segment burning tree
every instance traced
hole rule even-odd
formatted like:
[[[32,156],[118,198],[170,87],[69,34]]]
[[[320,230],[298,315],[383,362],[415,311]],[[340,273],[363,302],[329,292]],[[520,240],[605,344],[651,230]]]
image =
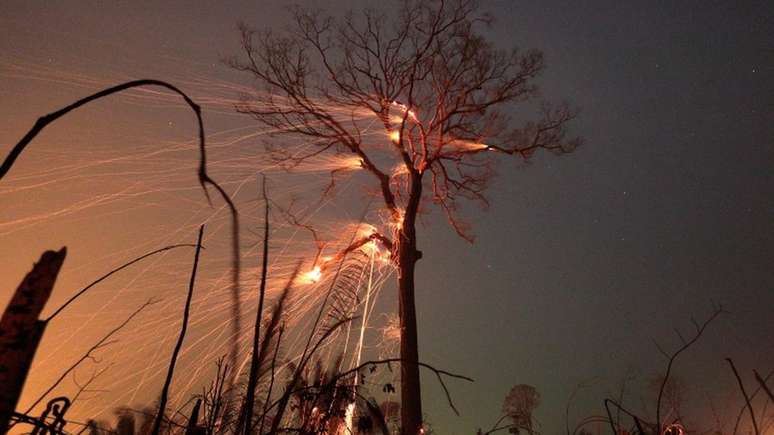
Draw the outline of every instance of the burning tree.
[[[360,168],[373,176],[382,208],[390,218],[392,231],[373,231],[356,240],[341,255],[372,242],[390,251],[398,272],[401,376],[401,422],[403,434],[418,434],[422,425],[415,302],[415,264],[423,255],[417,248],[416,219],[425,202],[438,205],[456,232],[466,240],[473,241],[467,227],[459,217],[458,205],[462,199],[486,203],[485,191],[495,156],[509,155],[527,159],[540,148],[562,153],[573,150],[580,140],[566,137],[567,125],[577,114],[566,105],[554,106],[543,103],[537,121],[513,122],[506,111],[516,103],[533,103],[538,97],[535,80],[544,68],[543,56],[538,50],[500,50],[481,33],[490,20],[474,0],[399,1],[394,14],[368,10],[336,20],[320,12],[294,8],[292,29],[279,33],[240,26],[245,56],[231,60],[232,67],[251,74],[267,94],[259,99],[247,99],[237,108],[278,134],[303,140],[312,145],[310,152],[279,154],[276,158],[294,166],[326,154],[345,155],[350,167],[331,170],[331,187],[340,170]]]

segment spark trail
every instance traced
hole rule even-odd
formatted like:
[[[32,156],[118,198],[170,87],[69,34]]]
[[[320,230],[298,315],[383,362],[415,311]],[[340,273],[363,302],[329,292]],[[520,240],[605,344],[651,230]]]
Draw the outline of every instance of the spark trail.
[[[229,279],[233,272],[229,256],[229,213],[224,203],[210,207],[197,185],[197,142],[190,139],[190,124],[183,121],[185,106],[174,94],[158,89],[136,89],[60,122],[27,151],[12,173],[0,182],[0,242],[4,259],[12,246],[24,253],[4,269],[3,288],[10,288],[30,256],[52,243],[67,244],[73,254],[49,304],[53,307],[94,278],[140,254],[165,245],[190,242],[200,224],[208,224],[187,339],[179,355],[179,374],[171,388],[170,409],[177,409],[209,382],[217,359],[228,352],[227,343],[234,338],[239,344],[238,367],[244,367],[249,359],[252,325],[243,323],[235,338],[229,326],[232,314]],[[289,332],[283,346],[287,364],[299,355],[309,326],[309,313],[317,309],[332,277],[321,260],[342,253],[353,234],[388,228],[389,221],[369,210],[363,223],[339,213],[361,199],[355,192],[371,180],[358,174],[362,161],[349,155],[320,155],[290,168],[276,162],[276,148],[293,157],[313,152],[313,143],[274,143],[269,152],[265,146],[273,132],[257,128],[250,118],[233,110],[252,89],[226,82],[196,77],[172,81],[201,105],[208,125],[208,174],[222,186],[238,208],[243,240],[238,252],[244,264],[241,282],[242,318],[252,319],[257,308],[254,287],[257,283],[262,219],[257,184],[257,174],[267,174],[274,200],[294,207],[294,214],[316,229],[325,243],[322,248],[303,229],[280,216],[272,216],[271,247],[267,293],[269,300],[277,295],[299,259],[304,259],[305,277],[298,281],[286,314]],[[77,380],[100,371],[100,375],[69,411],[72,419],[107,418],[116,406],[148,406],[158,393],[172,346],[180,325],[179,310],[183,303],[190,258],[184,253],[169,252],[132,267],[96,287],[52,322],[38,353],[20,407],[24,408],[119,318],[151,296],[161,301],[140,314],[137,323],[116,335],[116,341],[53,392],[73,396],[78,391]],[[28,63],[1,61],[0,79],[24,80],[61,89],[77,98],[127,78],[118,76],[100,77]],[[393,271],[388,250],[367,244],[372,266],[355,285],[358,292],[367,290],[365,299],[356,296],[347,309],[373,311],[381,289]],[[341,107],[340,116],[361,121],[363,135],[376,145],[388,148],[383,132],[368,127],[378,121]],[[322,355],[331,358],[349,343],[351,328],[330,339]],[[360,324],[356,362],[362,352],[370,315]],[[5,155],[14,138],[4,132],[0,139],[0,154]],[[338,194],[320,197],[334,178]],[[18,119],[19,124],[28,125],[32,119]],[[147,110],[148,115],[129,115]]]

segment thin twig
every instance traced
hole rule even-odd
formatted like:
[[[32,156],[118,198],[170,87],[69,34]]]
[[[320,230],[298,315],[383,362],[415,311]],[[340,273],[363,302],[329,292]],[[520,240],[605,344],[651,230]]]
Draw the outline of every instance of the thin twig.
[[[284,330],[284,325],[279,329],[276,347],[272,358],[272,362],[270,368],[270,381],[268,389],[266,394],[266,398],[264,402],[263,411],[261,416],[260,427],[258,434],[263,434],[263,430],[267,411],[273,388],[275,381],[275,370],[277,358],[279,352],[281,340]]]
[[[766,382],[754,368],[753,372],[756,380],[767,394],[770,400],[774,402],[774,395],[767,385]]]
[[[45,319],[45,322],[49,322],[69,305],[91,288],[118,272],[144,259],[154,255],[174,249],[184,247],[196,247],[196,245],[190,244],[177,244],[175,245],[171,245],[149,252],[130,261],[110,271],[80,290],[59,307],[55,312]]]
[[[240,329],[240,299],[239,282],[241,266],[241,261],[239,253],[239,224],[237,208],[229,196],[221,186],[209,176],[207,170],[206,139],[201,111],[201,107],[186,94],[178,88],[166,82],[153,79],[141,79],[123,83],[103,90],[83,98],[61,109],[38,118],[33,126],[11,150],[0,167],[0,181],[7,174],[17,159],[33,139],[48,125],[70,112],[95,100],[136,87],[155,86],[166,88],[182,97],[195,114],[198,125],[199,149],[199,159],[198,178],[208,203],[212,204],[207,188],[208,184],[215,189],[226,203],[231,213],[232,237],[232,260],[233,264],[232,281],[232,304],[233,331],[231,351],[231,364],[235,368],[238,349],[238,337]]]
[[[678,356],[686,350],[697,341],[702,335],[704,331],[710,323],[722,313],[724,312],[721,306],[715,306],[713,312],[705,322],[700,325],[692,319],[695,329],[695,335],[689,340],[684,340],[681,336],[682,346],[670,355],[666,372],[660,386],[656,407],[656,425],[659,431],[661,430],[661,406],[665,388],[670,376],[672,368]]]
[[[172,379],[177,358],[183,342],[186,333],[189,317],[190,307],[198,265],[204,226],[202,225],[199,230],[194,261],[189,284],[188,292],[183,314],[183,319],[180,334],[174,349],[172,355],[164,385],[162,389],[159,405],[159,410],[154,421],[152,432],[153,435],[158,435],[160,428],[161,422],[165,413],[168,393]]]
[[[464,380],[471,382],[475,381],[471,378],[466,376],[453,373],[444,370],[438,369],[428,364],[420,362],[415,362],[418,366],[423,367],[432,371],[436,374],[438,380],[444,390],[449,405],[456,414],[460,415],[457,409],[454,405],[449,391],[441,375]],[[393,362],[403,362],[402,358],[387,358],[389,359],[367,361],[354,368],[341,373],[334,377],[331,382],[334,382],[342,378],[359,371],[364,367],[383,364],[389,364]]]
[[[36,406],[52,391],[74,370],[84,361],[91,358],[91,353],[109,344],[115,343],[115,341],[106,343],[109,338],[124,327],[139,313],[148,306],[154,304],[156,301],[148,300],[132,313],[120,324],[112,330],[90,348],[89,348],[85,354],[67,369],[60,376],[41,396],[29,406],[25,414],[30,413],[35,406]]]
[[[751,417],[752,424],[756,435],[760,435],[759,429],[757,423],[753,407],[752,407],[749,396],[746,391],[743,383],[733,362],[730,358],[724,358],[729,364],[735,376],[739,386],[741,392],[744,398]]]
[[[633,419],[638,430],[640,435],[646,435],[642,427],[640,418],[625,408],[620,404],[613,400],[608,398],[604,400],[604,405],[608,416],[608,420],[610,424],[613,435],[617,435],[619,432],[615,426],[615,422],[612,416],[610,409],[610,404],[614,405],[617,409],[629,416]],[[660,431],[660,426],[658,430]]]
[[[108,365],[108,366],[94,372],[86,382],[81,385],[77,380],[76,373],[73,373],[73,383],[80,388],[76,393],[71,399],[71,407],[81,395],[82,393],[101,392],[105,392],[108,390],[89,390],[88,386],[112,366]]]
[[[268,264],[269,228],[269,202],[266,190],[266,178],[264,174],[262,186],[262,194],[265,205],[264,212],[264,224],[263,253],[261,274],[259,290],[259,301],[255,321],[251,363],[245,401],[243,410],[244,414],[244,431],[245,435],[249,435],[252,425],[254,403],[260,360],[259,353],[263,353],[263,349],[259,350],[260,342],[260,329],[266,288]]]
[[[746,408],[746,402],[740,409],[737,416],[732,434],[732,435],[736,435],[740,423],[743,415]],[[761,390],[763,388],[760,386],[754,390],[750,396],[751,402]],[[764,382],[768,380],[774,373],[773,369],[765,378],[763,378]]]

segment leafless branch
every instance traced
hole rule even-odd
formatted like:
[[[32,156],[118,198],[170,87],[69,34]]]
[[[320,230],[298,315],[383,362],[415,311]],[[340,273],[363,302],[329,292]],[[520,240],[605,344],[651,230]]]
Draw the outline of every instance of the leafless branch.
[[[244,415],[244,431],[245,435],[249,435],[252,427],[254,407],[255,390],[257,386],[258,370],[260,366],[261,358],[259,354],[263,354],[263,349],[259,349],[260,341],[260,331],[266,287],[268,268],[269,223],[269,200],[266,190],[266,178],[264,175],[262,183],[262,196],[264,203],[264,230],[261,275],[258,296],[258,307],[255,320],[252,353],[250,369],[248,379],[248,385],[245,398],[243,411]]]
[[[756,419],[755,413],[751,403],[750,398],[746,391],[743,383],[733,362],[730,358],[725,358],[729,364],[732,371],[738,383],[741,392],[744,398],[751,417],[752,424],[756,435],[760,435],[760,433]]]
[[[118,272],[148,257],[174,249],[184,247],[196,247],[196,245],[190,244],[178,244],[168,246],[149,252],[130,261],[110,271],[77,292],[64,303],[53,313],[45,320],[46,322],[50,321],[78,298],[91,288]]]
[[[681,346],[669,356],[666,372],[660,386],[656,406],[656,425],[659,431],[661,430],[661,406],[664,393],[667,384],[674,364],[678,356],[684,352],[700,338],[708,325],[722,313],[725,312],[719,304],[718,306],[713,307],[713,311],[709,317],[701,324],[697,324],[694,320],[693,324],[695,329],[694,332],[693,337],[687,340],[682,340],[682,346]]]
[[[737,415],[735,422],[734,428],[731,435],[736,435],[740,423],[743,415],[747,407],[746,402],[741,407]],[[759,380],[759,386],[754,390],[750,396],[750,400],[753,400],[762,389],[762,384],[761,386]],[[774,370],[771,370],[765,378],[763,378],[764,383],[768,381],[774,374]],[[758,377],[755,378],[758,379]]]
[[[74,363],[63,372],[55,382],[38,397],[28,408],[24,414],[28,414],[72,372],[85,360],[93,358],[92,353],[111,344],[115,343],[115,341],[108,341],[109,338],[122,329],[138,314],[147,307],[155,303],[156,301],[148,300],[133,312],[120,324],[93,345]]]
[[[765,379],[761,377],[757,370],[753,370],[756,381],[758,382],[760,386],[766,393],[771,401],[774,402],[774,395],[767,385]],[[767,377],[771,376],[771,372]]]
[[[25,135],[11,150],[0,167],[0,181],[7,174],[17,159],[33,139],[47,126],[70,112],[93,101],[133,88],[149,86],[155,86],[167,89],[179,95],[194,112],[198,123],[199,153],[198,179],[209,204],[212,203],[207,188],[208,184],[216,190],[227,205],[231,213],[232,239],[232,315],[234,338],[231,351],[232,367],[235,363],[238,344],[236,338],[240,329],[240,318],[239,281],[241,266],[239,251],[239,227],[238,212],[234,203],[222,187],[208,175],[207,169],[206,139],[201,111],[201,107],[186,94],[178,88],[166,82],[153,79],[141,79],[127,82],[105,89],[81,99],[63,108],[39,118],[33,126]]]
[[[415,362],[419,366],[431,370],[436,376],[446,395],[447,401],[449,405],[456,414],[459,415],[459,413],[453,402],[448,388],[443,380],[443,376],[474,382],[472,378],[466,376],[453,373],[444,370],[438,369],[428,364],[421,362]],[[387,359],[367,361],[349,370],[340,373],[333,378],[334,382],[358,372],[366,367],[389,364],[395,362],[403,362],[402,358],[389,358]]]
[[[183,313],[182,323],[180,333],[172,354],[165,381],[160,396],[158,412],[154,421],[152,432],[153,435],[158,435],[160,428],[161,422],[166,411],[167,398],[169,389],[171,384],[178,355],[180,351],[187,329],[190,311],[190,307],[193,293],[201,248],[204,226],[202,225],[199,229],[193,265],[189,283],[188,291]]]

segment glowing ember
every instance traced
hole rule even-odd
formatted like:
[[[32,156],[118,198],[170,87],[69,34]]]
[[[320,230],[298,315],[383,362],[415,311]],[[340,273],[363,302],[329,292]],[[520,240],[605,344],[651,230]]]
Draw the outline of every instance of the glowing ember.
[[[488,144],[480,143],[468,143],[466,147],[471,150],[478,150],[491,149]]]
[[[307,272],[302,275],[302,279],[307,283],[315,283],[319,281],[322,277],[322,272],[320,266],[315,266],[313,269]]]
[[[392,172],[394,176],[405,175],[409,173],[408,167],[404,164],[400,164],[395,166],[395,167]]]
[[[362,159],[359,157],[350,157],[345,160],[343,164],[344,168],[353,170],[360,169],[364,167],[364,163]]]
[[[390,118],[389,117],[391,123],[395,124],[399,124],[403,121],[403,117],[399,115],[391,115]]]
[[[391,224],[391,226],[395,228],[396,230],[400,230],[402,229],[405,213],[403,210],[398,210],[398,215]]]
[[[374,226],[370,224],[360,224],[357,231],[357,236],[358,238],[362,238],[369,237],[374,234],[377,233],[377,228]]]
[[[380,251],[378,244],[377,244],[376,240],[371,240],[363,246],[364,250],[372,255],[377,255]]]
[[[390,140],[391,139],[394,143],[398,143],[400,140],[400,133],[398,130],[394,130],[389,133]]]
[[[409,109],[408,106],[397,101],[393,101],[391,104],[395,107],[399,109],[402,113],[407,113],[409,118],[414,122],[418,122],[416,113],[413,109]],[[403,117],[399,117],[397,122],[402,122]]]

